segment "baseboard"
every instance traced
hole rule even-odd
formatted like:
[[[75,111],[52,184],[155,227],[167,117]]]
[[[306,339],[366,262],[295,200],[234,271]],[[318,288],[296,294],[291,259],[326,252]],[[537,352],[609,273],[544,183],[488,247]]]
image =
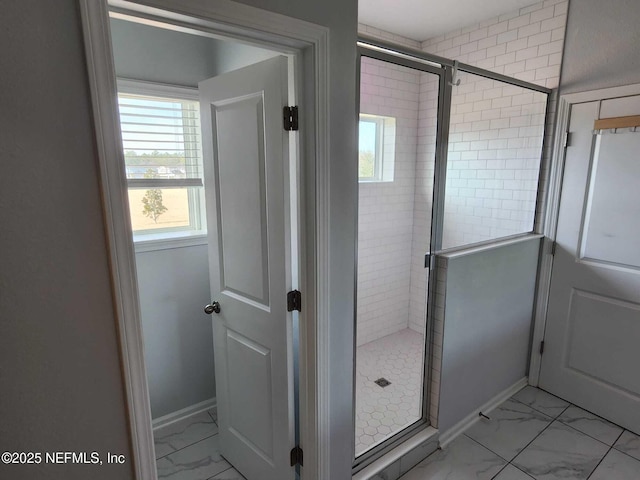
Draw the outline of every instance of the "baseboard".
[[[511,386],[501,392],[457,423],[452,427],[440,435],[440,447],[444,448],[456,438],[479,420],[479,412],[489,412],[529,384],[527,377],[524,377]]]
[[[216,397],[204,401],[152,420],[153,431],[177,422],[189,417],[210,409],[217,406]]]

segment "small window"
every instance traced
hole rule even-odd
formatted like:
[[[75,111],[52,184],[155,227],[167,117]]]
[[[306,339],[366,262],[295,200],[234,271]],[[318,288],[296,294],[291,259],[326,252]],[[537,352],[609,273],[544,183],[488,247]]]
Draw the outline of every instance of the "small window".
[[[359,123],[359,182],[382,182],[393,181],[395,149],[395,118],[366,114],[360,114]]]
[[[132,230],[136,241],[166,239],[205,234],[204,197],[200,120],[197,93],[184,89],[155,86],[130,82],[119,82],[118,101],[127,181]]]

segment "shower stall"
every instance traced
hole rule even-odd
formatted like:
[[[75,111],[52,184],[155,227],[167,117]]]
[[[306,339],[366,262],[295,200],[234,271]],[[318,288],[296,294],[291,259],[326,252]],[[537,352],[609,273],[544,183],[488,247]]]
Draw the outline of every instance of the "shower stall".
[[[440,253],[533,232],[549,89],[532,84],[368,38],[361,38],[359,80],[359,205],[358,210],[355,401],[355,443],[356,469],[392,448],[413,432],[437,423],[444,318],[443,285],[438,266]]]
[[[429,269],[425,267],[430,249],[432,205],[435,160],[437,145],[439,92],[443,77],[436,69],[426,66],[421,70],[362,55],[360,79],[359,178],[356,399],[356,454],[360,454],[382,440],[419,421],[423,414],[422,404],[426,346],[426,315]]]

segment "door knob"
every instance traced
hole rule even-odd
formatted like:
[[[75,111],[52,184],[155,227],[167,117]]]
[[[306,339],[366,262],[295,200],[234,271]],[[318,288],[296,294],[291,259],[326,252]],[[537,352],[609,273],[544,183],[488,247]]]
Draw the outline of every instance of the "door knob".
[[[205,306],[204,308],[204,312],[209,315],[215,312],[216,314],[220,313],[221,309],[220,307],[220,303],[216,301],[213,301],[212,303]]]

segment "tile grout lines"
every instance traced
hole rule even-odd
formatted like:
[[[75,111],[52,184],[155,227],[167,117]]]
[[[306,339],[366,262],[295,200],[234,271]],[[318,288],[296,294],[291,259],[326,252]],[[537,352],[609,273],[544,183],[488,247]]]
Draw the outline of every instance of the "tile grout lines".
[[[492,478],[495,479],[508,465],[512,465],[512,466],[528,476],[531,477],[527,472],[523,472],[515,465],[511,462],[518,456],[545,431],[553,424],[555,420],[561,416],[572,404],[570,404],[561,411],[556,417],[552,417],[541,411],[536,409],[531,406],[512,397],[509,398],[523,405],[527,406],[533,410],[546,416],[552,420],[528,443],[510,460],[507,460],[489,448],[478,441],[474,439],[463,433],[463,435],[472,440],[486,449],[490,451],[508,463]]]
[[[607,420],[570,402],[559,414],[553,417],[538,409],[517,399],[512,396],[510,399],[528,407],[535,411],[544,415],[551,419],[547,426],[542,430],[528,443],[509,461],[479,441],[463,433],[464,436],[507,462],[499,472],[492,478],[495,479],[510,465],[516,468],[524,474],[531,478],[536,478],[517,468],[518,467],[512,462],[556,421],[563,425],[600,443],[609,448],[594,468],[588,475],[587,480],[592,476],[607,455],[613,450],[623,454],[628,457],[635,459],[636,458],[625,452],[618,450],[615,446],[616,444],[627,429],[621,426]],[[610,445],[603,441],[568,424],[559,419],[570,407],[575,407],[580,409],[621,429],[620,433]],[[567,401],[547,392],[546,392],[561,400]]]
[[[615,448],[615,443],[611,448],[624,455],[635,460],[640,461],[640,459],[639,459],[628,453],[619,449]],[[621,437],[623,433],[624,435],[624,430],[621,435],[620,435]],[[627,430],[625,429],[625,431],[629,431]],[[620,438],[619,436],[618,439]]]
[[[207,410],[207,412],[211,418],[212,420],[216,425],[219,429],[219,426],[217,422],[217,419],[213,417],[213,416],[209,410]],[[217,406],[216,408],[216,417],[217,415]]]
[[[166,457],[183,450],[192,446],[202,441],[206,440],[215,436],[219,434],[218,433],[217,431],[214,435],[209,435],[198,440],[179,449],[177,449],[160,457],[156,458],[156,462]]]
[[[218,430],[215,434],[204,437],[179,449],[178,449],[156,458],[156,462],[157,462],[161,459],[190,447],[202,441],[213,437],[219,433]],[[213,422],[219,430],[219,426],[218,424],[209,411],[207,410],[208,415],[210,416]]]
[[[623,434],[625,430],[623,428],[623,430],[618,436],[611,446],[609,448],[605,454],[596,465],[590,474],[588,475],[587,480],[590,478],[600,465],[603,461],[606,456],[610,453],[613,448],[613,446],[619,439]]]
[[[495,479],[508,465],[512,465],[512,466],[531,478],[535,478],[530,476],[527,472],[523,472],[518,467],[511,462],[539,437],[551,424],[569,408],[573,404],[570,404],[564,409],[559,413],[557,417],[552,417],[541,411],[536,409],[531,406],[512,397],[509,398],[523,405],[527,406],[533,410],[546,416],[552,420],[528,443],[510,460],[507,460],[489,448],[478,441],[470,437],[464,433],[462,434],[496,455],[507,462],[505,465],[492,479]]]
[[[619,450],[615,448],[615,444],[625,432],[629,430],[619,425],[609,421],[589,411],[582,408],[577,405],[567,402],[570,404],[556,417],[551,417],[543,412],[532,407],[511,397],[511,399],[530,407],[538,412],[548,416],[548,417],[553,418],[552,424],[555,420],[561,423],[561,424],[570,428],[586,436],[620,452],[632,458],[636,458],[624,452]],[[597,438],[592,435],[582,431],[576,428],[571,425],[560,420],[560,417],[572,406],[580,409],[598,418],[610,423],[618,428],[622,429],[622,431],[616,438],[612,445],[610,445],[603,441]],[[566,400],[560,399],[562,400],[566,402]],[[544,428],[546,429],[548,426]]]
[[[610,421],[590,411],[557,396],[538,387],[534,387],[544,392],[570,404],[553,420],[557,420],[562,424],[610,447],[608,454],[612,448],[613,449],[635,460],[640,460],[624,451],[615,448],[616,444],[622,435],[627,431],[633,434],[636,434],[628,429],[620,425]],[[581,431],[569,424],[562,422],[559,418],[572,406],[582,410],[623,430],[618,436],[611,446],[595,437],[587,433]],[[512,397],[509,397],[512,399],[535,410],[540,413],[550,416],[539,410]]]
[[[229,468],[222,471],[213,476],[208,478],[207,480],[211,480],[220,475],[231,470],[235,470],[235,466],[234,468],[230,463],[231,466]],[[237,473],[242,476],[242,474],[236,470]],[[228,460],[227,463],[229,463]],[[244,478],[246,477],[241,477]]]

